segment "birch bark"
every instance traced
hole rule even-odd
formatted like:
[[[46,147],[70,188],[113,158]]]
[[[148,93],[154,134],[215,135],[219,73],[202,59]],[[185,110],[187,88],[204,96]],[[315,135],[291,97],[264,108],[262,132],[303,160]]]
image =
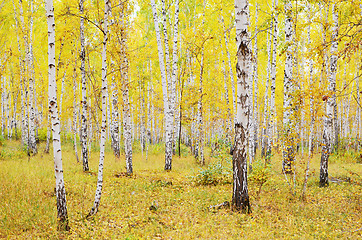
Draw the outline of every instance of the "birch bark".
[[[81,52],[80,50],[81,70],[82,92],[82,102],[81,100],[82,105],[81,126],[81,134],[80,134],[82,150],[81,150],[83,166],[83,171],[89,171],[88,160],[87,139],[88,141],[87,132],[87,85],[85,69],[85,48],[84,25],[84,19],[82,16],[80,19],[80,34]],[[83,15],[84,13],[84,0],[80,0],[79,5],[80,14]]]
[[[325,187],[329,185],[328,180],[328,161],[332,146],[332,142],[333,136],[332,137],[333,129],[333,118],[335,99],[336,76],[337,64],[338,39],[338,15],[335,3],[332,8],[333,21],[331,41],[332,42],[331,47],[330,66],[328,91],[329,95],[326,102],[326,112],[324,117],[324,121],[323,140],[321,157],[320,170],[320,187]]]
[[[60,135],[60,128],[58,115],[57,102],[56,84],[55,51],[55,24],[54,15],[53,0],[46,0],[46,11],[48,27],[48,63],[49,69],[48,73],[49,83],[49,112],[51,116],[53,139],[54,165],[56,182],[57,214],[59,222],[58,229],[65,230],[69,230],[68,221],[67,209],[66,202],[66,195],[63,175],[62,160],[61,144]]]
[[[157,43],[159,60],[159,64],[161,73],[162,87],[164,107],[165,131],[165,170],[171,170],[172,166],[172,118],[169,103],[166,70],[164,62],[164,54],[163,49],[158,20],[156,5],[154,0],[151,0],[151,4],[154,21],[156,34]]]
[[[73,98],[74,96],[73,103],[73,124],[72,128],[73,132],[73,137],[74,145],[73,145],[77,162],[78,164],[79,160],[77,146],[77,140],[76,136],[77,130],[77,96],[76,89],[77,85],[76,80],[76,61],[75,63],[74,69],[73,84]]]
[[[35,118],[34,95],[34,77],[33,54],[32,40],[33,24],[33,1],[30,1],[31,6],[30,27],[29,44],[28,59],[29,67],[28,65],[29,73],[29,148],[34,156],[37,152],[37,147],[35,135]]]
[[[278,0],[274,0],[274,8],[273,23],[274,21],[273,28],[273,49],[272,53],[271,74],[270,96],[270,123],[269,128],[268,139],[269,143],[268,144],[267,155],[271,156],[272,148],[271,150],[271,145],[273,145],[276,140],[275,138],[276,134],[276,127],[277,123],[276,118],[275,94],[276,84],[276,56],[278,40],[277,41],[278,31]]]
[[[249,24],[249,11],[248,0],[236,0],[235,3],[236,40],[237,44],[237,63],[236,67],[237,77],[237,110],[235,128],[235,139],[233,151],[233,189],[232,206],[234,210],[251,213],[248,191],[247,178],[247,142],[249,120],[248,101],[248,79],[250,72],[251,53],[250,40],[248,28]]]
[[[230,52],[228,50],[228,43],[227,36],[226,32],[224,19],[222,14],[220,14],[221,16],[221,20],[223,25],[224,39],[225,47],[228,60],[228,64],[230,77],[231,81],[232,89],[233,110],[234,115],[236,112],[236,102],[235,95],[236,97],[235,90],[235,85],[234,74],[231,62]]]
[[[121,38],[122,38],[121,43],[121,77],[123,82],[122,87],[123,109],[123,128],[124,142],[126,162],[126,168],[129,175],[133,174],[132,151],[132,126],[130,106],[129,99],[129,85],[128,68],[128,64],[126,40],[127,38],[126,33],[123,29],[121,32],[122,33]],[[123,14],[121,17],[122,27],[126,27],[125,26],[123,18]]]
[[[119,125],[118,120],[119,116],[118,111],[118,96],[117,85],[116,87],[114,76],[113,76],[111,88],[112,94],[112,126],[111,137],[113,150],[114,154],[117,159],[120,157],[120,153],[119,134]]]
[[[107,123],[107,91],[107,52],[108,30],[108,16],[110,8],[110,4],[109,0],[105,0],[104,19],[104,24],[103,33],[104,35],[102,51],[102,90],[101,88],[102,94],[102,123],[101,127],[100,148],[99,168],[98,173],[97,186],[95,196],[94,204],[89,214],[89,215],[93,215],[97,213],[100,202],[102,192],[103,182],[103,169],[105,154],[105,150]]]
[[[293,104],[293,95],[294,91],[293,76],[293,55],[292,57],[293,48],[292,43],[294,35],[292,19],[292,10],[291,1],[285,4],[286,19],[285,17],[285,39],[287,48],[286,55],[285,65],[284,80],[284,92],[283,115],[283,172],[287,174],[292,174],[293,172],[292,166],[294,162],[295,156],[295,132],[295,126]]]

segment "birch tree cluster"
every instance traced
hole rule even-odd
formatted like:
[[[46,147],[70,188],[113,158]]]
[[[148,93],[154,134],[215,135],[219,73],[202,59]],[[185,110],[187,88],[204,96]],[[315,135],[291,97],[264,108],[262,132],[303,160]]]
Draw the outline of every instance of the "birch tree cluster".
[[[362,1],[320,1],[294,0],[242,1],[247,7],[242,12],[249,21],[245,25],[245,45],[248,49],[243,64],[248,70],[237,70],[238,52],[235,42],[238,37],[234,2],[217,0],[165,0],[135,1],[123,0],[106,2],[81,0],[56,1],[54,5],[55,31],[55,63],[48,63],[48,35],[46,6],[43,1],[3,0],[0,6],[0,52],[0,87],[1,91],[0,126],[2,138],[19,139],[30,157],[42,151],[49,152],[50,142],[55,140],[54,119],[58,117],[52,115],[56,108],[59,115],[59,141],[72,142],[76,161],[82,162],[84,171],[89,171],[89,156],[100,150],[99,176],[95,204],[91,214],[97,211],[102,185],[102,173],[105,145],[109,143],[116,158],[124,157],[127,174],[133,174],[132,153],[139,150],[147,157],[150,145],[159,145],[165,148],[165,170],[171,170],[175,154],[181,154],[181,145],[186,146],[197,161],[203,166],[214,151],[235,149],[234,141],[245,142],[243,158],[247,158],[249,172],[258,154],[268,163],[275,152],[282,152],[281,169],[288,180],[295,172],[296,153],[300,152],[310,158],[314,154],[321,154],[320,186],[328,186],[328,158],[331,153],[341,151],[360,151],[362,130],[361,113],[361,77]],[[248,101],[237,107],[242,96],[238,89],[241,75],[246,78],[241,91],[247,90]],[[47,74],[49,65],[55,66],[54,91],[48,90],[51,84]],[[244,122],[238,111],[241,106],[249,120]],[[57,99],[56,107],[49,109],[52,99]],[[245,127],[245,139],[239,139],[241,130]],[[38,148],[41,141],[47,142],[45,149]]]

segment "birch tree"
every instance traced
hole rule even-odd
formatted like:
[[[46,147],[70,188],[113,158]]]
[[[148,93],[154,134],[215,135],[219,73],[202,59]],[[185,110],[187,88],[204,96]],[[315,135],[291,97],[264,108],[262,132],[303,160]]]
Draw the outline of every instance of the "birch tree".
[[[292,43],[294,35],[292,19],[292,9],[291,2],[287,2],[285,5],[285,10],[286,14],[285,19],[285,40],[287,48],[286,53],[285,67],[284,78],[284,90],[283,113],[283,140],[283,172],[287,174],[293,173],[292,165],[293,165],[295,157],[295,138],[294,134],[295,128],[295,123],[293,105],[294,105],[293,100],[294,89],[293,78],[293,55],[292,57],[293,48]]]
[[[97,213],[100,202],[103,184],[103,169],[105,154],[105,150],[107,123],[107,91],[107,52],[108,30],[108,16],[110,8],[110,4],[109,0],[105,0],[104,19],[104,24],[103,33],[104,37],[102,45],[102,87],[101,89],[102,93],[101,99],[102,97],[102,123],[101,127],[100,148],[99,168],[98,173],[97,186],[95,196],[94,204],[89,214],[90,216]]]
[[[30,1],[31,8],[30,25],[29,43],[28,50],[28,60],[29,66],[28,64],[29,74],[29,148],[31,152],[35,155],[37,152],[37,146],[35,134],[35,118],[36,116],[34,102],[35,104],[34,97],[35,99],[34,92],[35,92],[34,87],[35,87],[34,80],[35,72],[34,74],[33,56],[32,35],[33,37],[32,31],[33,33],[33,1]]]
[[[120,153],[119,134],[119,124],[118,120],[119,116],[118,111],[118,93],[117,88],[115,82],[114,76],[113,75],[111,87],[112,93],[112,125],[111,138],[113,151],[116,158],[118,158],[120,157]]]
[[[161,37],[160,32],[158,19],[156,6],[154,0],[151,0],[151,4],[156,34],[157,44],[159,60],[159,64],[161,73],[162,88],[163,96],[164,107],[165,131],[165,170],[171,170],[172,166],[172,118],[169,104],[168,95],[167,79],[165,63],[164,62],[164,54]]]
[[[331,41],[330,71],[328,81],[329,81],[328,90],[328,95],[326,101],[326,110],[324,118],[323,139],[321,158],[320,167],[320,181],[319,183],[320,187],[326,187],[329,185],[328,180],[328,162],[329,156],[331,152],[332,147],[333,131],[333,119],[335,104],[336,73],[337,69],[337,63],[338,55],[337,57],[338,45],[338,18],[337,7],[335,3],[332,8],[332,13],[333,21]]]
[[[237,63],[236,67],[237,77],[237,110],[235,126],[235,139],[233,151],[233,189],[232,206],[234,210],[251,213],[251,209],[249,200],[247,180],[247,141],[249,121],[248,100],[248,81],[250,70],[251,55],[250,40],[248,28],[249,24],[249,5],[248,0],[236,0],[235,3],[236,40],[237,44]]]
[[[89,171],[88,160],[87,139],[87,85],[85,69],[85,48],[84,25],[84,19],[81,15],[80,22],[80,38],[81,48],[80,55],[81,65],[80,69],[81,69],[82,92],[82,102],[81,100],[82,105],[81,126],[81,132],[80,136],[81,140],[81,150],[83,166],[83,171]],[[80,0],[79,5],[80,14],[83,15],[84,13],[84,5],[83,7],[84,0]]]
[[[132,125],[131,110],[129,98],[129,88],[128,63],[127,48],[126,41],[127,37],[126,33],[124,29],[125,27],[124,18],[124,14],[122,11],[120,28],[121,36],[117,35],[121,50],[120,53],[120,64],[122,84],[123,113],[123,127],[124,143],[126,163],[127,174],[129,175],[133,174],[132,150]]]
[[[274,6],[273,23],[273,48],[272,52],[271,73],[270,98],[270,122],[268,132],[268,141],[266,154],[269,158],[270,157],[272,153],[272,145],[274,141],[274,137],[276,133],[276,111],[275,100],[276,78],[276,58],[277,44],[278,44],[277,40],[278,30],[277,31],[278,25],[278,0],[274,0],[273,4]]]
[[[57,103],[56,75],[55,60],[55,24],[54,15],[53,0],[46,0],[46,12],[48,28],[48,63],[49,99],[49,112],[51,116],[51,120],[53,136],[54,167],[55,171],[56,186],[55,191],[57,202],[57,214],[59,222],[58,229],[61,230],[69,230],[65,188],[63,175],[62,160],[62,156],[60,134],[60,126],[58,114]]]

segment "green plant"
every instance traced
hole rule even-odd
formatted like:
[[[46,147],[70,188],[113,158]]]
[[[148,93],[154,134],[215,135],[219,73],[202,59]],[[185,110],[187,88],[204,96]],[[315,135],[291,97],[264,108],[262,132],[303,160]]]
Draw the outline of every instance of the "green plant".
[[[227,184],[232,182],[232,174],[231,169],[229,169],[223,166],[219,163],[217,164],[213,164],[209,165],[206,169],[202,169],[198,171],[195,175],[191,176],[190,177],[191,181],[195,183],[195,185],[210,185]]]
[[[257,197],[259,197],[262,187],[270,178],[271,174],[270,165],[268,164],[265,165],[264,161],[260,160],[262,159],[257,159],[257,160],[253,162],[253,169],[249,176],[249,178],[250,182],[254,182],[255,184],[259,186],[258,192],[257,193]]]

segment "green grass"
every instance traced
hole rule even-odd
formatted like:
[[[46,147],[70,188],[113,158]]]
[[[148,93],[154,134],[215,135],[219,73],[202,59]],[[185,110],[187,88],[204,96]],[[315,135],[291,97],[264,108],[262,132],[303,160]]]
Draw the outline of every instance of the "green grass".
[[[190,154],[186,157],[174,156],[172,172],[163,172],[164,158],[161,145],[150,147],[148,158],[138,150],[133,159],[135,174],[131,177],[119,176],[125,169],[124,156],[119,161],[114,158],[108,145],[106,153],[104,173],[104,184],[100,208],[96,216],[90,220],[85,219],[93,203],[96,186],[99,152],[92,152],[90,159],[90,173],[83,173],[81,165],[77,163],[70,143],[65,144],[63,148],[63,165],[67,196],[68,211],[71,230],[67,233],[57,233],[56,204],[54,193],[55,183],[52,154],[43,154],[44,144],[40,146],[39,154],[29,159],[19,146],[20,142],[6,141],[0,150],[3,154],[0,160],[0,238],[19,239],[180,239],[272,239],[356,239],[362,236],[361,223],[362,215],[361,198],[362,166],[353,156],[346,154],[344,159],[340,155],[332,157],[329,170],[331,176],[339,178],[350,177],[350,182],[331,183],[328,188],[318,188],[319,166],[319,154],[311,162],[311,174],[308,184],[306,201],[301,201],[300,196],[306,160],[298,155],[296,196],[292,194],[281,172],[281,155],[275,154],[272,159],[272,164],[264,177],[267,179],[258,197],[260,183],[255,176],[249,180],[249,190],[253,213],[249,215],[232,212],[228,209],[210,210],[209,206],[232,200],[232,184],[228,183],[207,186],[195,184],[192,177],[200,173],[200,168]],[[207,164],[217,164],[221,162],[224,167],[231,167],[230,156],[224,155],[216,159],[207,158]],[[158,202],[158,208],[155,212],[149,209],[153,202]],[[207,165],[202,170],[207,170]]]

